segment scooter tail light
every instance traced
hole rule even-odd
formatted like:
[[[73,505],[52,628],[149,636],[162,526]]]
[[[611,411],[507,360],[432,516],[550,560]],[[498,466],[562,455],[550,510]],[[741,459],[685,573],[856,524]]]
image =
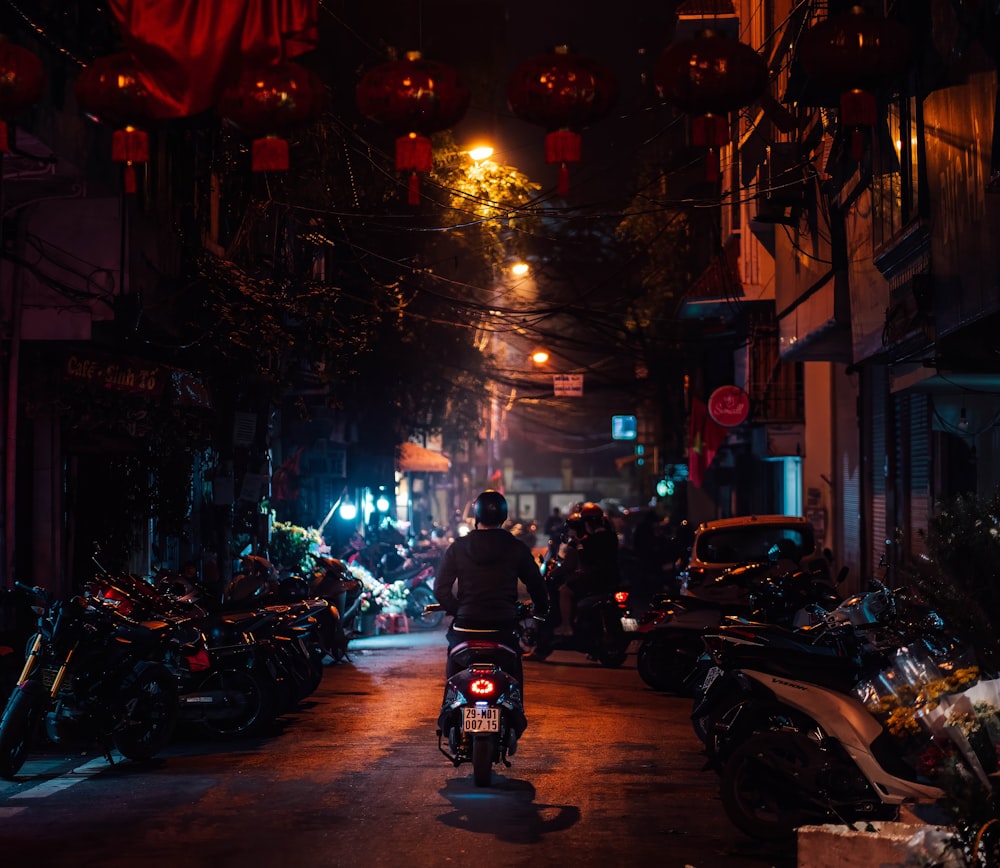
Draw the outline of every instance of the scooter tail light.
[[[615,592],[614,596],[615,600],[618,605],[623,606],[627,603],[629,596],[629,591],[619,591]]]
[[[496,684],[492,679],[486,678],[477,678],[470,683],[469,688],[471,694],[478,696],[487,696],[496,692]]]

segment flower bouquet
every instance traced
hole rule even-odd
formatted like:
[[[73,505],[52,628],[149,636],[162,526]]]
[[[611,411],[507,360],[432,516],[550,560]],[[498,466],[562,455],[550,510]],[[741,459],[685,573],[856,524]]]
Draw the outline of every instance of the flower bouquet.
[[[945,731],[958,747],[970,768],[987,790],[993,789],[990,776],[998,771],[997,747],[1000,743],[1000,678],[987,681],[982,681],[960,692],[944,697],[941,703]]]

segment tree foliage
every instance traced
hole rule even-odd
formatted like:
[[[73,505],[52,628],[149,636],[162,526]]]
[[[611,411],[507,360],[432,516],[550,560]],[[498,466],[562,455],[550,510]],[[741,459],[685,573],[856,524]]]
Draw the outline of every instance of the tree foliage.
[[[1000,648],[996,625],[1000,623],[1000,488],[988,496],[971,493],[959,494],[942,501],[936,514],[929,522],[925,537],[928,558],[916,562],[908,570],[912,582],[944,619],[974,645],[983,663],[995,671],[1000,667]]]

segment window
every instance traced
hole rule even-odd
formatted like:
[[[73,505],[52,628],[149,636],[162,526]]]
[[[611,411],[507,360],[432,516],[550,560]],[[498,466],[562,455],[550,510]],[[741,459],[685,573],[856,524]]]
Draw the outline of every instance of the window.
[[[903,96],[889,104],[885,125],[876,128],[872,144],[872,188],[874,208],[873,223],[873,240],[876,251],[889,246],[918,215],[918,180],[920,170],[918,144],[920,135],[919,103],[915,98]]]

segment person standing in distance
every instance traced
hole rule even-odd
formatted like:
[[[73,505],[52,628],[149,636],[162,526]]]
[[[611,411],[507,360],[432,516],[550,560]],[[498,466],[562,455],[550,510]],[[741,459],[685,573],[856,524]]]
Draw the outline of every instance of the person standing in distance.
[[[434,595],[446,613],[454,617],[447,633],[449,653],[445,676],[449,678],[457,672],[451,661],[450,651],[457,643],[471,639],[488,639],[501,642],[516,650],[519,646],[516,608],[519,597],[519,582],[525,586],[532,600],[536,617],[544,618],[548,610],[547,591],[538,567],[528,546],[501,527],[508,517],[508,505],[502,494],[494,490],[485,490],[474,501],[475,528],[466,535],[458,538],[448,547],[437,569],[433,585]],[[518,656],[517,671],[509,673],[523,685],[523,668]]]

